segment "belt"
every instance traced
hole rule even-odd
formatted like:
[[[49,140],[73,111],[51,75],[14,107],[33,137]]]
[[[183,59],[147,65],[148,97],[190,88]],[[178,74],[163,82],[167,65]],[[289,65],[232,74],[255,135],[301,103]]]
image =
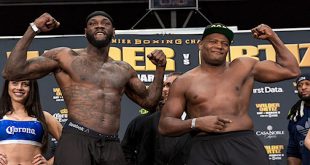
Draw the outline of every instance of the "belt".
[[[68,119],[64,126],[64,129],[69,129],[75,131],[75,132],[80,133],[94,137],[106,140],[107,141],[119,141],[118,135],[117,134],[113,135],[108,135],[97,132],[80,124],[77,123],[69,119]]]

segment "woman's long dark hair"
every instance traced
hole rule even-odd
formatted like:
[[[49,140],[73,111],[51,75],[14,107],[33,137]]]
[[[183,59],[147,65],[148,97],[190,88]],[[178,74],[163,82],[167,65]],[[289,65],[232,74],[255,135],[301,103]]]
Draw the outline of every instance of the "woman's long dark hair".
[[[39,89],[38,84],[36,80],[29,80],[29,87],[30,85],[29,95],[24,104],[26,110],[29,116],[37,118],[37,120],[41,122],[44,130],[44,134],[43,137],[41,150],[43,154],[46,151],[48,142],[48,131],[46,122],[41,105],[40,100]],[[12,105],[11,98],[8,92],[8,89],[9,81],[7,80],[6,79],[3,87],[2,94],[0,100],[0,118],[1,120],[5,114],[9,113],[12,109]]]

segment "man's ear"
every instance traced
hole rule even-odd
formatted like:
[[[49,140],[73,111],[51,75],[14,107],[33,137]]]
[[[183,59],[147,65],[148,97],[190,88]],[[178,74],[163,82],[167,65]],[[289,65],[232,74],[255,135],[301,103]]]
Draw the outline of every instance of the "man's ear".
[[[199,50],[202,48],[203,44],[202,45],[203,41],[201,39],[198,43],[198,46]]]

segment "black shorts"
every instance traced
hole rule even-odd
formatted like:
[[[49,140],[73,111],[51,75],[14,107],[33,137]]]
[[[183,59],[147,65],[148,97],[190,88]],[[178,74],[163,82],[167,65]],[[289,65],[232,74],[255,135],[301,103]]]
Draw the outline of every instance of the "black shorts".
[[[262,143],[259,138],[255,135],[253,131],[235,131],[237,132],[232,132],[220,134],[204,135],[198,135],[193,138],[191,151],[190,153],[188,165],[227,165],[225,164],[234,165],[270,165],[269,161],[268,156],[264,147]]]
[[[55,157],[54,165],[125,165],[125,159],[121,148],[119,139],[117,135],[103,135],[99,133],[89,129],[83,126],[68,120],[65,125],[63,129],[61,137],[57,145]]]

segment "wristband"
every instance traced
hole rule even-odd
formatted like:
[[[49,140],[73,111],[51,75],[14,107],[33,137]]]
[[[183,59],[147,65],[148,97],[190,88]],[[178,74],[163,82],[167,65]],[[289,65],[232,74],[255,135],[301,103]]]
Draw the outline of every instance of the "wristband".
[[[40,33],[40,29],[32,22],[31,24],[30,22],[30,25],[32,29],[36,34]]]
[[[195,129],[196,127],[196,118],[193,118],[191,122],[191,129]]]

